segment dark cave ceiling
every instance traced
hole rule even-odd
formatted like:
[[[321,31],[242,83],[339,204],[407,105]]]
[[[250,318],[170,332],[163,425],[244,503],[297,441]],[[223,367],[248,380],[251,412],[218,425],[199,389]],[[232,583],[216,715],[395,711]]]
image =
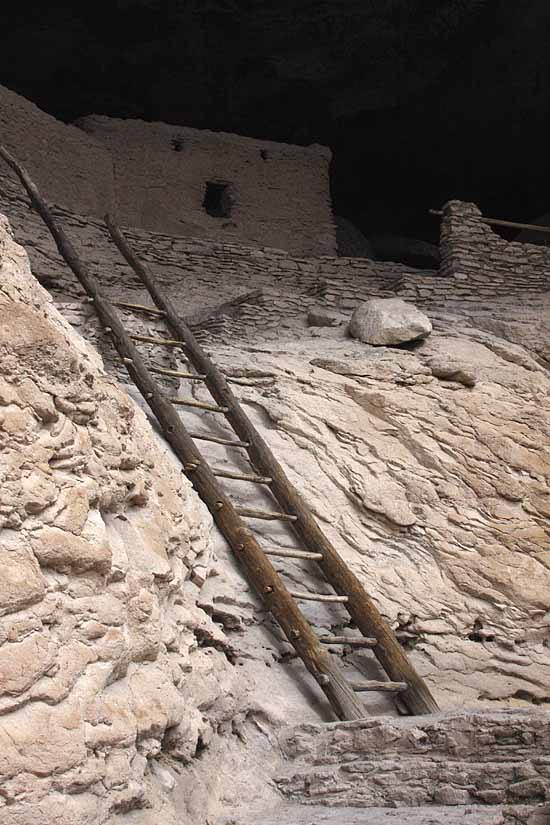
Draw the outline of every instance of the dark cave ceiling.
[[[92,112],[159,120],[303,144],[319,142],[333,147],[333,194],[336,210],[356,222],[367,235],[388,232],[434,239],[438,228],[425,212],[452,196],[476,200],[487,214],[526,221],[550,210],[547,184],[550,160],[546,137],[550,123],[550,95],[545,85],[550,71],[550,4],[541,0],[443,0],[282,0],[277,4],[248,0],[111,0],[109,4],[65,2],[44,6],[22,0],[3,10],[3,40],[0,52],[0,82],[28,97],[49,112],[67,121]]]

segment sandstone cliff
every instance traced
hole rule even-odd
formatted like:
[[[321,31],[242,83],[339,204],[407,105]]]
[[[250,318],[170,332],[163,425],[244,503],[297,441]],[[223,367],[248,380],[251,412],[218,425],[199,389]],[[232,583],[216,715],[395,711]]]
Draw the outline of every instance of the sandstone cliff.
[[[370,347],[345,338],[341,330],[302,330],[302,339],[250,344],[241,355],[232,347],[218,348],[216,355],[234,377],[248,410],[286,467],[338,549],[373,594],[386,618],[400,631],[403,641],[443,707],[478,704],[528,705],[549,703],[548,621],[550,605],[550,555],[548,549],[550,449],[550,378],[524,349],[469,326],[458,318],[443,315],[431,337],[413,351]],[[321,627],[334,629],[347,623],[344,610],[312,612]],[[321,583],[284,561],[292,581],[303,589],[304,574],[313,590]],[[368,658],[358,659],[374,675]]]
[[[140,807],[156,822],[161,808],[164,823],[176,821],[167,795],[174,784],[174,775],[161,766],[164,759],[175,765],[189,763],[218,726],[235,714],[241,691],[224,651],[224,634],[196,604],[197,589],[191,582],[194,566],[209,567],[211,518],[171,458],[157,441],[143,414],[103,371],[99,358],[58,313],[46,291],[32,278],[25,252],[13,242],[6,219],[0,218],[0,426],[2,478],[0,497],[0,556],[2,571],[0,594],[0,821],[3,825],[99,823]]]
[[[0,540],[4,574],[0,627],[0,771],[0,825],[130,823],[243,822],[262,822],[262,808],[276,809],[280,794],[310,805],[307,788],[328,806],[338,780],[338,806],[363,804],[373,793],[369,777],[360,793],[340,782],[340,767],[317,776],[316,755],[300,751],[300,767],[281,768],[280,743],[287,760],[294,760],[285,726],[331,720],[330,711],[241,575],[219,535],[209,540],[210,518],[138,407],[104,370],[96,352],[78,336],[30,274],[27,258],[3,222],[0,228],[1,304],[1,423],[3,474]],[[256,323],[254,307],[238,324],[221,322],[209,349],[231,377],[249,412],[343,556],[364,581],[444,708],[477,708],[462,717],[474,741],[491,722],[476,714],[512,706],[514,737],[527,722],[536,731],[520,769],[512,765],[499,783],[471,783],[472,768],[444,774],[430,766],[428,786],[422,759],[413,766],[425,788],[421,805],[465,805],[447,820],[460,822],[473,798],[481,805],[524,802],[528,808],[549,794],[538,720],[526,720],[533,703],[547,708],[550,661],[548,654],[549,564],[548,556],[550,381],[547,371],[523,348],[475,327],[471,318],[431,308],[432,336],[414,350],[373,348],[347,338],[344,327],[308,329],[298,308],[266,331]],[[180,262],[161,277],[184,314],[213,292],[209,267],[183,289]],[[104,339],[78,294],[59,302],[70,319],[104,347]],[[349,619],[340,607],[308,606],[305,611],[320,631],[344,629]],[[285,283],[273,277],[261,315],[305,301]],[[314,567],[287,560],[279,565],[289,584],[320,591]],[[108,288],[142,299],[124,270],[122,278],[94,262]],[[348,674],[379,675],[371,655],[343,655]],[[387,720],[378,723],[390,742],[395,727],[423,741],[425,725]],[[396,714],[387,698],[372,695],[365,701],[368,714]],[[269,276],[242,269],[236,291],[263,285]],[[193,429],[222,427],[209,413],[188,412]],[[236,482],[231,492],[242,503],[260,503],[247,484]],[[269,544],[292,542],[282,528],[269,533]],[[364,767],[375,785],[386,766]],[[215,447],[218,466],[235,458]],[[309,821],[287,809],[287,821]],[[463,760],[474,759],[465,744]]]

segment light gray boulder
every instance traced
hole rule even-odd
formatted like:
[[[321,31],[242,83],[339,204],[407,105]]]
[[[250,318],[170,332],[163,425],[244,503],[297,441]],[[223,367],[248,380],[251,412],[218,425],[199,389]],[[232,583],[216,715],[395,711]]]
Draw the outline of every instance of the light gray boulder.
[[[352,337],[373,345],[394,345],[408,342],[427,337],[432,330],[432,324],[428,317],[413,305],[405,302],[399,298],[375,298],[362,303],[354,312],[349,327],[349,332]]]

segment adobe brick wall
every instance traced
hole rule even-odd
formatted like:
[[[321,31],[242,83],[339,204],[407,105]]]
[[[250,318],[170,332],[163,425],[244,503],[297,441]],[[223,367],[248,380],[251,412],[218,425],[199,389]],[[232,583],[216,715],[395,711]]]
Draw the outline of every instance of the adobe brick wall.
[[[453,200],[444,205],[441,227],[441,275],[454,283],[453,292],[479,298],[511,295],[530,291],[541,292],[550,290],[550,248],[527,243],[509,242],[503,239],[486,224],[479,220],[482,214],[476,204]]]
[[[64,124],[42,111],[31,102],[5,88],[0,86],[0,141],[27,169],[48,200],[79,212],[97,216],[103,215],[107,209],[112,209],[114,202],[114,193],[112,160],[108,151],[104,146],[74,126]],[[3,163],[0,174],[15,177]]]
[[[300,147],[181,127],[93,116],[83,119],[78,127],[61,123],[20,96],[0,86],[0,141],[24,164],[48,201],[82,215],[101,217],[108,211],[116,213],[121,224],[186,237],[205,237],[257,246],[272,246],[301,256],[336,255],[336,239],[331,207],[329,173],[331,152],[322,146]],[[213,217],[202,207],[207,181],[222,181],[230,184],[233,204],[230,217]],[[14,176],[3,164],[0,168],[0,179]],[[0,208],[10,199],[0,191]]]
[[[122,224],[152,231],[195,237],[207,237],[262,246],[273,246],[301,256],[336,255],[336,238],[331,206],[329,172],[331,153],[327,148],[319,146],[302,147],[257,140],[228,134],[142,121],[91,116],[79,120],[79,126],[104,144],[114,159],[118,219]],[[207,181],[227,183],[232,202],[231,215],[223,217],[210,216],[203,206]]]

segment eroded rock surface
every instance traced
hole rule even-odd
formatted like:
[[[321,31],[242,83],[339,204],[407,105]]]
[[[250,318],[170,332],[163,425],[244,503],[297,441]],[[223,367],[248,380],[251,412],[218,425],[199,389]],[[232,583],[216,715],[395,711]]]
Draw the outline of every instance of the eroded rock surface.
[[[287,776],[279,763],[279,728],[301,721],[333,720],[327,704],[244,579],[217,534],[214,560],[207,539],[209,519],[131,401],[102,371],[97,357],[55,312],[43,290],[30,278],[24,254],[2,233],[2,350],[2,433],[6,447],[1,554],[6,585],[1,596],[0,666],[8,689],[0,699],[0,727],[8,730],[2,794],[13,804],[0,809],[0,823],[114,823],[126,817],[135,825],[182,822],[264,822],[260,811],[281,800],[270,778]],[[231,377],[234,390],[338,549],[371,593],[444,708],[548,705],[550,684],[548,517],[550,421],[548,373],[529,352],[462,314],[431,310],[435,331],[412,351],[379,348],[347,338],[344,326],[307,328],[307,302],[285,282],[273,281],[263,312],[273,327],[255,326],[256,306],[236,325],[222,323],[209,349]],[[455,774],[449,792],[406,814],[410,823],[467,822],[474,825],[534,821],[533,794],[499,813],[453,802]],[[173,290],[183,314],[213,290],[208,266],[203,279],[192,276],[180,290],[181,270],[163,271],[162,283]],[[275,563],[292,589],[325,592],[314,565],[286,558]],[[303,610],[320,633],[348,630],[349,617],[340,606],[307,603]],[[348,676],[382,677],[373,656],[334,648]],[[224,434],[223,419],[189,410],[181,415],[194,429]],[[281,524],[254,524],[266,544],[292,545],[296,540]],[[232,481],[231,493],[242,505],[266,505],[256,486]],[[67,317],[92,339],[106,344],[90,314],[71,317],[73,303],[64,303]],[[396,714],[388,696],[366,695],[368,714]],[[235,452],[210,444],[206,450],[217,466],[235,467]],[[283,300],[297,305],[282,324],[272,310]],[[387,822],[399,812],[373,807],[372,823]],[[316,822],[346,822],[339,810],[338,819],[314,806]],[[254,274],[241,270],[237,289],[255,287]],[[184,387],[198,399],[207,400],[201,383]],[[311,821],[285,807],[288,823]],[[362,822],[361,814],[349,807],[348,822]]]
[[[218,348],[216,355],[231,374],[248,410],[344,558],[363,581],[388,620],[400,631],[411,656],[443,707],[494,703],[513,705],[548,703],[550,678],[549,631],[550,559],[548,549],[548,516],[550,457],[550,377],[525,351],[494,336],[453,322],[444,324],[414,351],[369,348],[357,342],[333,337],[329,329],[323,338],[251,345],[241,354],[234,348]],[[284,564],[291,581],[317,590],[322,586],[310,571]],[[345,612],[314,614],[320,626],[330,631],[346,625]],[[370,658],[348,657],[375,678]]]
[[[230,720],[238,710],[242,688],[224,651],[227,644],[218,626],[196,605],[197,589],[192,583],[194,567],[211,569],[210,517],[175,464],[156,441],[144,415],[102,370],[98,357],[58,314],[45,290],[32,278],[24,251],[14,243],[4,217],[0,225],[0,426],[2,481],[0,496],[0,558],[2,569],[0,604],[0,824],[98,825],[136,809],[149,810],[150,821],[176,822],[169,792],[176,780],[161,764],[187,765],[225,719]],[[187,821],[182,806],[177,822]]]

